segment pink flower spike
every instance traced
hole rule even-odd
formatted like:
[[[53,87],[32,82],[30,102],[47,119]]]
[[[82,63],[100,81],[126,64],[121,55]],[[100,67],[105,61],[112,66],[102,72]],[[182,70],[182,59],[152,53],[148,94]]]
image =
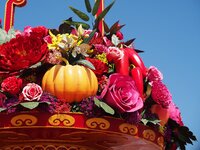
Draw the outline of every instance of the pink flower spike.
[[[169,117],[171,117],[169,118],[175,121],[181,126],[185,125],[183,124],[181,114],[179,108],[172,102],[169,107],[170,115]]]
[[[148,70],[147,78],[150,82],[153,81],[159,81],[163,80],[163,74],[154,66],[150,66]]]
[[[152,91],[151,95],[153,100],[158,104],[159,104],[163,106],[161,107],[168,108],[170,104],[172,101],[172,96],[167,87],[160,81],[156,81],[152,83]]]

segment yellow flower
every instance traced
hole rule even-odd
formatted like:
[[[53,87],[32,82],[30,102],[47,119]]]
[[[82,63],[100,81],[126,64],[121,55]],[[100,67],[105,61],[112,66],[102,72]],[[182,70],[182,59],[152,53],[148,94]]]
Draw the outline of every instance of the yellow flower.
[[[108,64],[108,59],[107,61],[106,53],[104,53],[96,55],[96,58],[107,64]]]
[[[51,49],[58,49],[59,48],[58,44],[61,42],[62,38],[63,37],[59,34],[55,36],[50,30],[49,33],[51,37],[52,43],[50,43],[52,44],[48,43],[48,48]]]

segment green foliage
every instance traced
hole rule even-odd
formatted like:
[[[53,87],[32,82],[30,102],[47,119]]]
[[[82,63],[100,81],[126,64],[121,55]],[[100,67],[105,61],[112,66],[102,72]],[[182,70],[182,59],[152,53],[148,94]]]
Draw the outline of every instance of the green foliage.
[[[80,18],[85,21],[88,21],[89,19],[89,17],[84,13],[83,12],[76,9],[70,6],[68,7]]]
[[[90,20],[88,16],[89,16],[90,13],[91,15],[94,16],[97,14],[100,4],[101,1],[100,0],[96,0],[96,1],[93,6],[94,7],[91,7],[90,0],[85,0],[85,5],[86,9],[89,14],[84,13],[81,11],[75,8],[70,6],[69,8],[81,19],[86,22]],[[94,21],[93,30],[98,29],[99,22],[104,18],[114,4],[115,2],[115,0],[103,10]],[[80,24],[82,24],[83,28],[88,29],[90,28],[89,24],[84,22],[80,22],[72,21],[72,19],[70,20],[65,20],[64,22],[68,24],[76,27],[80,26]]]
[[[39,103],[40,102],[24,102],[19,104],[26,108],[31,109],[31,110],[37,107],[38,107]]]
[[[96,98],[94,98],[94,102],[97,107],[101,108],[107,113],[113,115],[115,114],[115,111],[107,104],[101,101]]]
[[[92,9],[91,10],[91,5],[89,0],[85,0],[85,5],[88,13],[90,13]]]
[[[81,59],[82,60],[77,60],[76,63],[77,64],[83,65],[91,69],[95,70],[95,68],[93,64],[87,60]]]
[[[84,39],[83,43],[84,43],[88,44],[95,34],[96,30],[95,28],[89,35],[89,37]]]
[[[96,0],[96,1],[93,7],[92,11],[92,15],[95,16],[97,13],[98,9],[100,5],[101,0],[100,2],[100,0]]]

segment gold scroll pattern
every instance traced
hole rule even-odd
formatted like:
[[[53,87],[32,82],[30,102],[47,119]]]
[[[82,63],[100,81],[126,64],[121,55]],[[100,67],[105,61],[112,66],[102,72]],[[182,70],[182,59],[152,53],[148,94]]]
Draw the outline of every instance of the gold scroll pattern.
[[[161,135],[159,138],[158,136],[157,142],[159,146],[164,147],[164,139]]]
[[[31,126],[35,125],[38,121],[38,120],[35,116],[27,114],[23,114],[15,116],[11,119],[11,124],[16,127],[25,126]]]
[[[48,120],[50,125],[55,126],[60,126],[62,124],[67,127],[70,127],[74,125],[75,123],[75,118],[69,115],[65,114],[54,114],[56,115],[52,115]]]
[[[11,145],[3,147],[3,150],[89,150],[88,148],[79,146],[75,146],[65,145],[67,144],[63,145],[56,145],[52,144],[44,145],[40,144],[36,144],[34,145]]]
[[[146,140],[154,141],[156,137],[156,135],[154,131],[149,129],[145,130],[143,132],[143,138],[148,139]]]
[[[120,132],[129,134],[134,135],[136,135],[138,133],[138,129],[135,125],[127,124],[129,123],[124,123],[120,125],[119,128]]]
[[[98,128],[104,130],[106,130],[110,128],[110,122],[105,119],[101,118],[91,118],[87,120],[86,123],[87,127],[94,129]]]

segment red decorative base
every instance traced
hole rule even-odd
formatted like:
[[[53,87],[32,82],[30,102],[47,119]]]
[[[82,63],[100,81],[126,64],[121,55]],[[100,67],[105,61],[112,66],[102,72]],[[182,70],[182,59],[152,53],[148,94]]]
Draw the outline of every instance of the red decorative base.
[[[140,124],[138,125],[133,125],[126,123],[120,119],[110,117],[96,118],[86,118],[83,114],[79,113],[55,114],[35,112],[28,113],[24,112],[25,113],[11,114],[0,114],[0,149],[7,150],[103,150],[107,149],[112,150],[120,150],[122,149],[127,150],[136,149],[149,150],[164,149],[164,140],[163,136],[159,133],[150,128]]]

